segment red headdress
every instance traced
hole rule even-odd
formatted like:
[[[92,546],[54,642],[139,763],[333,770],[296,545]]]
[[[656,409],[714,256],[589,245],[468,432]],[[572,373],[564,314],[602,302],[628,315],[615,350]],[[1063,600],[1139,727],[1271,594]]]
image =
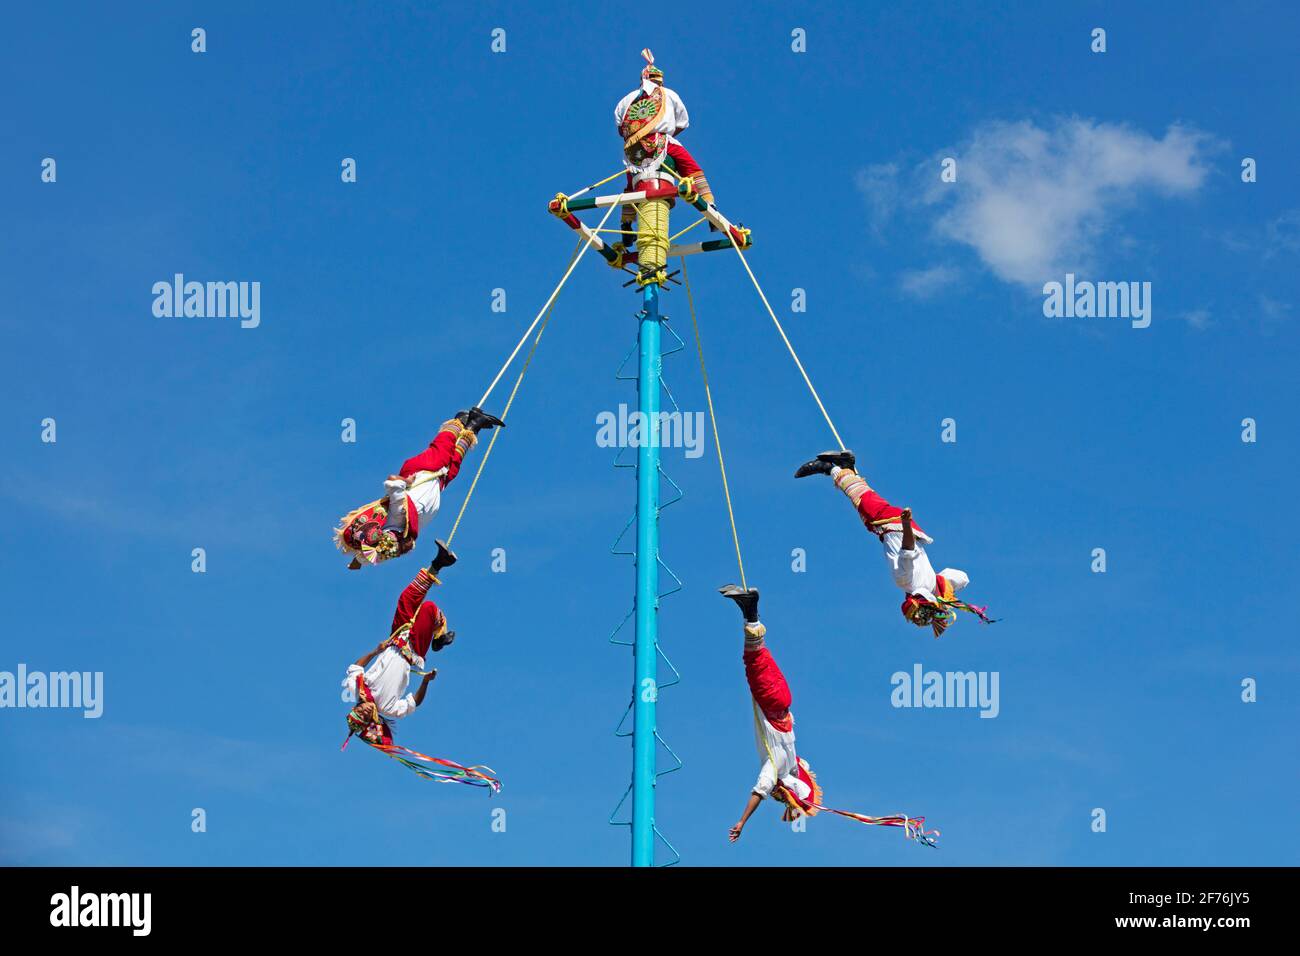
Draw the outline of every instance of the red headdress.
[[[808,787],[808,797],[802,799],[788,787],[779,782],[773,791],[773,795],[785,805],[783,820],[789,823],[801,815],[814,816],[819,812],[823,797],[823,792],[805,759],[799,756],[793,776]]]
[[[902,604],[900,609],[905,618],[917,626],[931,626],[937,639],[956,619],[956,610],[962,610],[975,614],[985,623],[995,623],[986,614],[987,607],[971,605],[956,599],[954,586],[941,575],[936,575],[937,584],[935,600],[931,601],[917,594],[909,594]]]

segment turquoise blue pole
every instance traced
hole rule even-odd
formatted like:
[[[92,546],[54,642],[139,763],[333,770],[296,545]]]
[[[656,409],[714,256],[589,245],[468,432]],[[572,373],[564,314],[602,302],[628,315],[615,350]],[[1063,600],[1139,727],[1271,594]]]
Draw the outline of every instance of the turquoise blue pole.
[[[658,308],[659,285],[651,283],[644,286],[644,304],[639,320],[639,410],[641,414],[640,442],[637,454],[637,520],[634,682],[632,866],[654,866],[655,835],[657,658],[659,463],[659,425],[661,360],[660,341],[661,329]]]

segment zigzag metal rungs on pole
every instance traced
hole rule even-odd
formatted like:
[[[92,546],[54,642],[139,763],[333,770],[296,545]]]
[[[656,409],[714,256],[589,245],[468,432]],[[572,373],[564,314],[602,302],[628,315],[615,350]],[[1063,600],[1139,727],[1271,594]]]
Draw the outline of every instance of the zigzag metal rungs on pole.
[[[640,560],[642,554],[652,553],[655,572],[663,570],[671,579],[672,585],[664,591],[655,586],[652,601],[656,615],[661,600],[682,588],[681,580],[662,559],[656,541],[652,551],[640,551],[641,543],[631,548],[624,546],[623,540],[635,523],[641,538],[643,510],[638,506],[638,512],[626,522],[610,548],[611,554],[631,556],[637,560],[639,583],[647,563]],[[609,825],[627,826],[636,833],[638,823],[635,812],[638,781],[645,790],[644,772],[639,782],[635,771],[633,779],[610,814]],[[672,766],[659,770],[656,760],[652,761],[648,773],[651,792],[658,778],[681,769],[685,764],[652,723],[649,728],[640,729],[649,736],[648,745],[656,752],[661,746],[672,760]],[[670,866],[680,861],[680,855],[651,818],[640,847],[644,856],[633,861],[652,865],[656,843],[662,843],[673,856],[661,866]],[[657,660],[662,660],[673,676],[668,681],[658,681],[657,673],[652,677],[651,702],[657,702],[659,692],[679,682],[680,673],[664,651],[655,634],[647,651]],[[632,737],[635,751],[639,729],[625,730],[629,715],[637,716],[638,697],[647,690],[639,679],[633,685],[633,695],[614,730],[616,738]],[[665,501],[656,500],[650,518],[656,526],[661,512],[684,497],[682,490],[663,469],[656,457],[652,465],[654,478],[667,481],[672,490],[672,497]],[[637,647],[645,636],[638,627],[638,640],[628,641],[619,639],[620,632],[637,614],[640,603],[648,599],[639,589],[636,603],[609,635],[609,643],[634,647],[634,652],[645,653],[645,646]],[[623,373],[628,361],[637,350],[635,345],[625,356],[614,376],[616,381],[642,380],[641,374],[634,376]],[[642,485],[640,472],[644,465],[639,459],[635,464],[623,461],[626,446],[616,454],[613,468],[638,468],[638,488]],[[661,365],[653,375],[653,384],[666,393],[674,410],[681,410],[664,381]],[[656,354],[659,360],[684,348],[684,343],[670,327],[669,332],[677,344]],[[634,814],[629,820],[618,820],[619,815],[630,794],[634,796]],[[648,430],[657,450],[657,431],[646,427],[644,420],[638,446],[646,440],[645,434]],[[662,317],[657,317],[658,328],[668,328]],[[645,321],[644,310],[637,317]]]
[[[637,509],[616,538],[610,552],[634,557],[636,580],[634,605],[609,636],[609,642],[633,648],[632,697],[614,730],[615,737],[632,737],[633,779],[609,817],[610,824],[629,826],[634,866],[653,866],[659,842],[672,853],[669,867],[682,859],[655,822],[655,793],[658,779],[682,769],[684,763],[656,727],[659,692],[680,682],[682,676],[663,649],[658,636],[658,614],[663,599],[683,589],[682,581],[661,557],[658,522],[663,511],[684,498],[683,490],[663,469],[661,459],[662,395],[667,395],[675,416],[683,413],[663,375],[663,359],[686,347],[660,310],[659,291],[674,283],[686,289],[742,585],[746,584],[742,556],[685,257],[729,248],[734,249],[841,449],[845,445],[743,253],[753,244],[750,230],[732,222],[715,207],[703,170],[673,137],[687,126],[686,112],[676,95],[665,89],[649,49],[641,51],[649,65],[643,73],[642,97],[635,90],[616,108],[626,159],[627,190],[603,196],[585,195],[625,173],[618,172],[569,196],[557,193],[548,210],[580,235],[563,275],[473,408],[443,428],[464,455],[458,434],[468,429],[474,439],[482,427],[504,426],[550,320],[556,300],[588,249],[594,248],[611,267],[631,274],[642,298],[637,341],[618,368],[615,380],[637,382],[639,423],[636,433],[636,463],[622,462],[623,449],[615,456],[614,467],[636,469]],[[428,779],[499,789],[499,783],[479,766],[466,767],[391,744],[390,736],[382,746],[366,735],[366,741]],[[420,580],[439,582],[432,572],[456,560],[449,549],[501,432],[494,430],[455,520],[437,558]],[[924,819],[905,816],[873,817],[814,805],[808,811],[824,810],[870,824],[903,827],[907,836],[933,845],[932,833],[923,829]],[[532,341],[499,420],[481,410],[531,337]],[[669,230],[669,212],[679,200],[700,213],[700,218],[674,233]],[[673,243],[705,222],[721,236],[688,244]],[[414,546],[417,513],[403,500],[408,549]],[[596,228],[580,222],[575,212],[605,209]],[[377,725],[363,714],[348,715],[354,734]],[[378,500],[344,518],[345,527],[363,510],[368,518],[383,502]],[[451,472],[445,466],[416,479],[412,487]],[[724,588],[729,597],[751,597],[745,616],[756,610],[757,591],[737,595]],[[604,228],[616,208],[624,210],[620,229]],[[633,641],[617,637],[630,619],[636,621]],[[634,352],[639,356],[636,376],[622,374]],[[744,819],[732,830],[733,841],[757,804],[752,797]],[[616,819],[631,794],[631,818],[624,823]],[[636,238],[611,244],[601,237],[601,232]],[[628,548],[622,540],[635,524],[636,544]],[[665,769],[659,768],[659,747],[673,762]],[[399,557],[397,531],[384,531]],[[668,104],[669,93],[678,104],[677,125]],[[668,259],[679,257],[682,269],[668,272]],[[658,680],[660,660],[672,676],[665,681]],[[665,328],[677,345],[662,349]],[[661,480],[671,487],[671,497],[661,500]],[[358,691],[366,691],[366,676],[357,676]],[[382,646],[357,664],[365,664],[386,647]],[[948,601],[981,615],[983,609]],[[671,580],[667,589],[661,588],[661,572]],[[633,719],[632,731],[624,731],[629,713]],[[424,511],[437,511],[436,498]],[[380,549],[371,547],[371,564]],[[768,763],[777,765],[768,747]]]
[[[632,699],[615,728],[615,737],[633,737],[633,778],[610,817],[610,824],[629,826],[632,834],[632,865],[653,865],[656,841],[662,841],[680,859],[654,821],[654,787],[659,776],[681,769],[682,761],[657,732],[655,708],[658,692],[681,678],[659,644],[657,613],[662,598],[682,588],[681,581],[659,556],[657,523],[661,510],[682,498],[682,491],[661,468],[659,454],[659,397],[662,392],[679,414],[680,408],[662,375],[662,358],[686,347],[659,312],[658,291],[669,283],[685,285],[694,323],[694,304],[686,272],[686,256],[734,248],[839,447],[845,447],[818,393],[743,254],[753,244],[750,231],[733,223],[695,190],[695,182],[662,166],[645,172],[623,192],[600,196],[582,195],[618,177],[617,173],[569,197],[560,192],[549,204],[549,211],[581,236],[583,251],[593,247],[611,267],[631,274],[643,297],[637,345],[628,351],[614,376],[617,381],[638,381],[640,425],[637,463],[623,462],[623,449],[615,456],[614,467],[637,469],[638,503],[635,515],[626,522],[611,548],[611,554],[633,556],[637,570],[636,602],[608,637],[610,643],[633,647],[635,676]],[[612,209],[636,206],[636,251],[628,251],[625,241],[607,242],[599,233],[630,234],[631,216],[624,215],[624,229],[604,230]],[[742,583],[745,574],[706,371],[705,385]],[[668,209],[679,200],[699,211],[701,218],[673,234],[668,229]],[[673,244],[686,233],[706,221],[722,236],[689,244]],[[606,209],[600,224],[593,229],[577,219],[578,211]],[[669,770],[657,770],[656,751],[660,745],[674,758]],[[659,500],[659,477],[667,480],[677,496],[664,503]],[[668,683],[658,683],[656,663],[661,657],[674,676]],[[618,814],[630,794],[634,801],[630,820],[617,821]],[[635,620],[635,638],[629,642],[618,637],[629,620]],[[660,337],[666,327],[677,346],[661,352]],[[639,351],[638,375],[623,374],[629,359]],[[626,547],[622,541],[634,524],[637,529],[637,545]],[[674,582],[666,592],[659,589],[660,569]],[[672,256],[681,260],[681,270],[669,273],[665,265]],[[703,368],[702,344],[695,324],[696,343]],[[633,716],[633,730],[624,731],[629,714]]]
[[[659,841],[673,854],[669,866],[681,858],[654,821],[655,785],[659,777],[682,768],[682,760],[663,739],[655,725],[658,691],[679,681],[680,675],[658,641],[658,609],[663,598],[683,588],[680,579],[661,558],[658,542],[659,513],[684,497],[681,488],[662,470],[659,451],[660,395],[666,394],[673,409],[680,414],[680,408],[662,375],[662,358],[686,347],[659,311],[659,289],[678,280],[664,268],[668,255],[684,256],[729,248],[746,249],[752,242],[749,230],[735,225],[697,192],[691,177],[680,177],[660,166],[645,173],[627,191],[601,196],[583,196],[619,173],[570,196],[558,193],[548,209],[584,239],[582,251],[593,247],[611,267],[631,274],[642,295],[643,307],[638,314],[638,342],[625,356],[614,379],[631,380],[622,371],[634,353],[639,353],[637,380],[641,432],[635,465],[622,460],[622,449],[615,458],[614,468],[636,467],[638,500],[636,514],[623,526],[610,552],[634,557],[637,587],[634,605],[609,635],[609,643],[633,646],[634,666],[633,697],[615,729],[615,736],[628,736],[623,728],[632,714],[633,780],[610,816],[610,824],[630,826],[633,865],[652,866]],[[638,250],[630,252],[623,241],[609,243],[600,235],[613,208],[636,206]],[[668,227],[669,209],[679,200],[701,212],[701,219],[672,235]],[[721,233],[721,237],[684,245],[672,245],[675,240],[705,221]],[[605,216],[594,229],[581,222],[574,213],[605,208]],[[656,751],[661,746],[671,758],[672,766],[659,770]],[[635,638],[628,642],[619,636],[629,620],[635,620]],[[632,817],[625,823],[616,819],[631,794]],[[657,665],[661,659],[673,676],[660,684]],[[676,344],[662,351],[661,335],[665,327]],[[672,488],[668,501],[660,500],[660,478]],[[635,524],[636,546],[624,546],[623,539]],[[666,591],[660,587],[660,571],[672,580]],[[630,230],[614,230],[622,237]]]

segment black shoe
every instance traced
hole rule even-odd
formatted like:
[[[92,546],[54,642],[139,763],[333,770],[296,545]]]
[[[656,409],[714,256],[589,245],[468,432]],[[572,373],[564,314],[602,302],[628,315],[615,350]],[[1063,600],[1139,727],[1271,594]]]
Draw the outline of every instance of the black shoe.
[[[818,460],[828,462],[833,466],[850,469],[856,469],[856,459],[854,453],[848,449],[842,449],[840,450],[823,452],[818,454]]]
[[[799,467],[794,474],[795,478],[800,478],[816,474],[830,474],[833,467],[838,467],[851,469],[855,468],[855,455],[848,450],[821,452],[816,458],[806,462]]]
[[[477,434],[480,430],[485,428],[504,427],[506,423],[476,406],[469,410],[467,420],[463,423]]]
[[[435,575],[444,568],[454,565],[458,559],[454,552],[452,552],[442,540],[434,540],[437,547],[437,553],[430,567],[430,572]]]
[[[432,648],[433,652],[438,652],[442,650],[446,647],[454,643],[456,635],[454,631],[447,631],[446,633],[432,642]]]
[[[464,426],[468,425],[470,414],[469,410],[460,410],[453,417],[457,420]]]
[[[755,588],[745,589],[735,584],[730,584],[718,589],[720,594],[735,602],[742,611],[746,622],[750,624],[757,623],[759,619],[758,614],[759,591]]]

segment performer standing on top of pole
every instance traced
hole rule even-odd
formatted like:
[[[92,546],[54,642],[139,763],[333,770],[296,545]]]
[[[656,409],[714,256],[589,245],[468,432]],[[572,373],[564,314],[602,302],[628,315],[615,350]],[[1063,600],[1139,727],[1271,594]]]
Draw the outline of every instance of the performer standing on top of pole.
[[[641,52],[648,64],[641,73],[641,85],[621,99],[613,112],[617,128],[624,143],[624,152],[627,169],[627,191],[632,190],[638,177],[667,165],[680,176],[693,178],[695,192],[707,202],[714,203],[713,194],[700,165],[676,138],[689,126],[689,116],[681,97],[673,90],[663,85],[664,74],[654,63],[653,55],[648,48]],[[635,207],[628,205],[622,209],[622,229],[629,232],[636,217]],[[636,237],[627,235],[624,243],[630,250]]]

